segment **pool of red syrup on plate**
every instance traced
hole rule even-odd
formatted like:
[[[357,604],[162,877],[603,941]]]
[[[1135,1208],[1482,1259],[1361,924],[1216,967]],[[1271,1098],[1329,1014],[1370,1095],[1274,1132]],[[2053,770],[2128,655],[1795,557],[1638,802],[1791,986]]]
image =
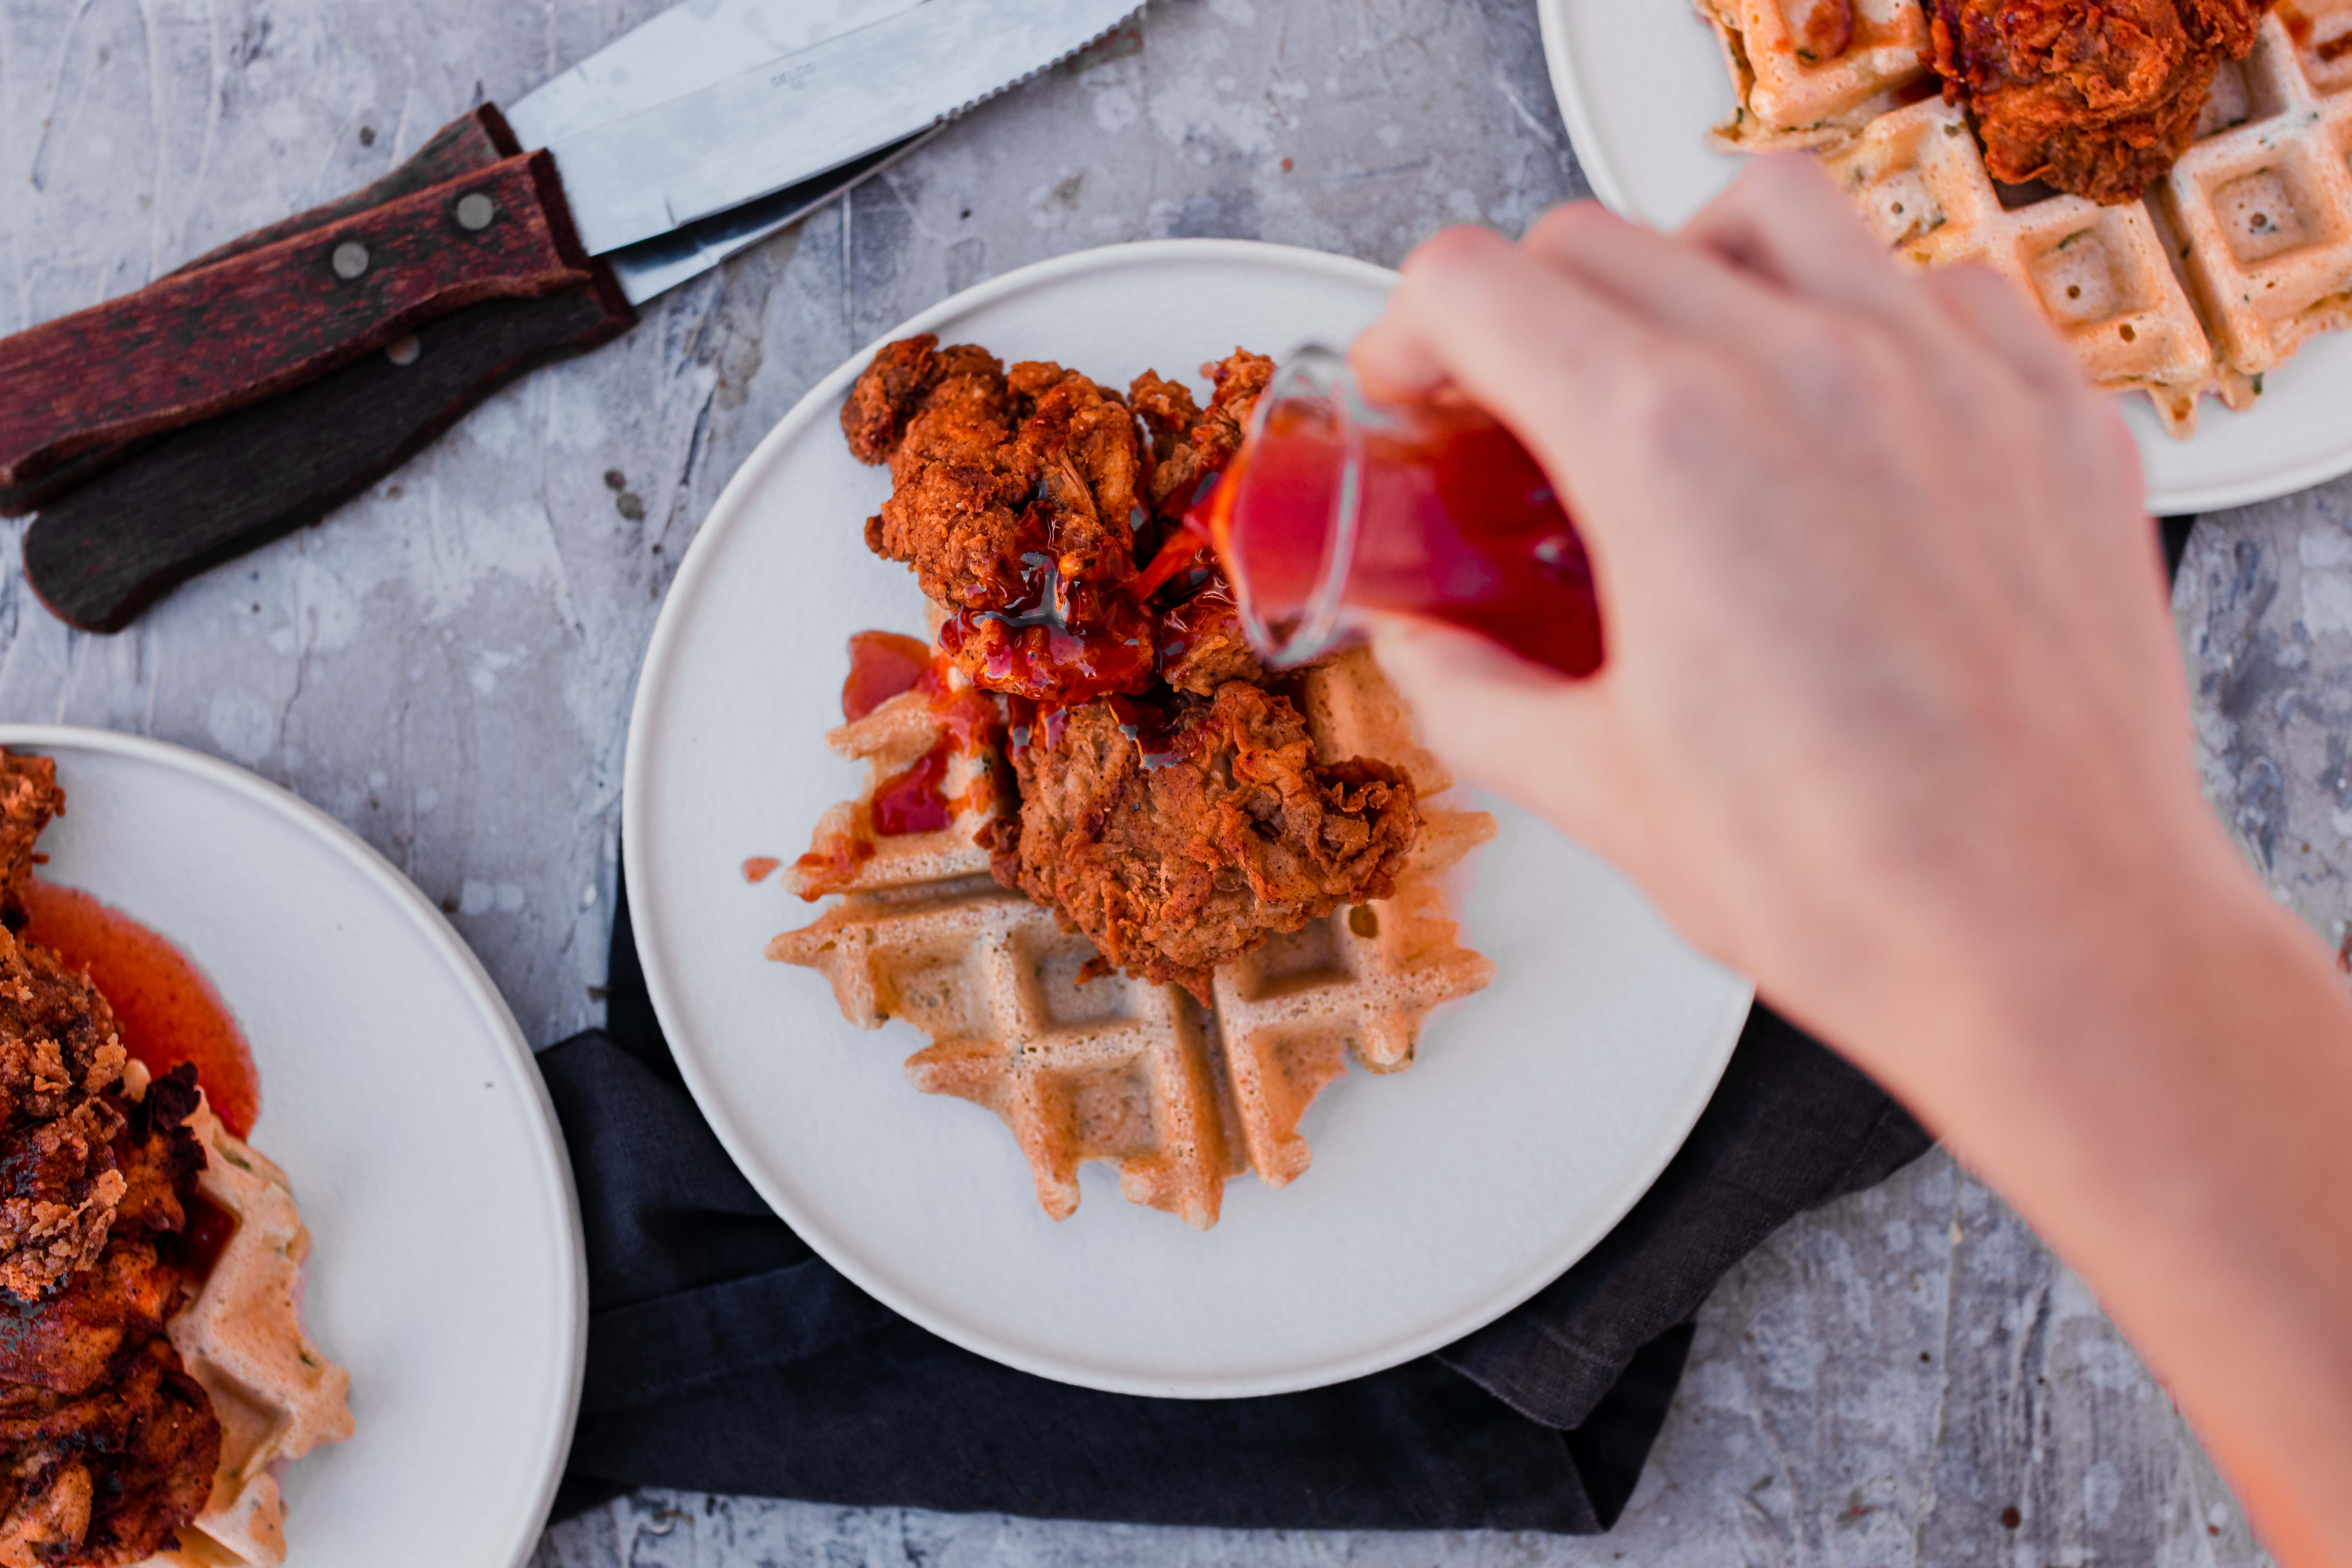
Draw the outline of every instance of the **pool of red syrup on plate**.
[[[221,997],[199,969],[170,940],[89,894],[35,879],[27,881],[24,896],[29,917],[21,937],[56,952],[68,966],[87,972],[115,1014],[121,1037],[129,1054],[160,1076],[183,1062],[193,1063],[211,1108],[233,1134],[247,1136],[259,1109],[258,1079],[247,1041]]]
[[[983,777],[952,798],[944,790],[949,769],[959,753],[982,753],[998,742],[1002,720],[992,700],[976,689],[955,687],[949,679],[950,657],[905,634],[863,630],[849,638],[850,668],[840,695],[845,721],[855,722],[909,690],[921,693],[942,734],[929,752],[874,787],[870,803],[870,836],[825,832],[793,863],[803,879],[803,898],[814,900],[847,883],[877,850],[874,839],[936,832],[950,826],[958,809],[984,804],[993,782]]]

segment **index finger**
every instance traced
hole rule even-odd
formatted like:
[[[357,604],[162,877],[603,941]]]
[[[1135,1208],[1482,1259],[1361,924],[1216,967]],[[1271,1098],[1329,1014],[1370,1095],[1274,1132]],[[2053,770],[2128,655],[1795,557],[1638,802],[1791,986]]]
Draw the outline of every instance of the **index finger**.
[[[1681,237],[1797,295],[1862,312],[1913,339],[1944,331],[1945,324],[1915,279],[1899,266],[1817,161],[1808,153],[1786,153],[1759,157],[1684,226]]]
[[[1350,346],[1349,360],[1367,385],[1387,395],[1413,396],[1452,383],[1537,449],[1533,433],[1581,423],[1625,374],[1663,348],[1658,329],[1604,290],[1546,262],[1489,231],[1460,227],[1443,231],[1412,253],[1384,314]]]

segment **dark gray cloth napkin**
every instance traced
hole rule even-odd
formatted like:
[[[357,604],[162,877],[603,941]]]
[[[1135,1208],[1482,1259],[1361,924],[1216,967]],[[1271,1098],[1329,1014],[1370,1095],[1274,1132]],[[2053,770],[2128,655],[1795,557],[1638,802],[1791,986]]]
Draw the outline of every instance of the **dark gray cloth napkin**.
[[[1304,1394],[1218,1402],[1141,1398],[1082,1390],[1010,1370],[951,1345],[900,1318],[837,1275],[766,1207],[730,1163],[684,1089],[646,997],[622,896],[615,923],[607,1029],[577,1035],[539,1058],[570,1148],[583,1219],[592,1303],[585,1387],[558,1517],[643,1485],[825,1501],[1138,1522],[1273,1528],[1604,1531],[1622,1510],[1664,1417],[1691,1340],[1690,1317],[1721,1274],[1801,1209],[1877,1182],[1929,1147],[1928,1137],[1868,1079],[1765,1007],[1755,1010],[1712,1103],[1658,1182],[1600,1247],[1526,1304],[1446,1349],[1388,1372]]]

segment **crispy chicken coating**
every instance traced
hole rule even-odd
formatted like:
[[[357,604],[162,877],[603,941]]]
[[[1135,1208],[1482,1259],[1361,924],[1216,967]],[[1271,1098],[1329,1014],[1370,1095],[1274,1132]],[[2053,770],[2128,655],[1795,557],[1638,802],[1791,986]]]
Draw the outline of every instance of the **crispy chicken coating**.
[[[1036,479],[1017,468],[1011,442],[1017,417],[1000,363],[982,351],[961,345],[940,352],[928,334],[887,346],[860,377],[843,410],[843,423],[853,454],[869,464],[887,462],[893,473],[893,493],[866,527],[867,545],[882,557],[911,563],[927,595],[951,607],[1003,607],[1021,597],[1024,571],[1022,557],[1045,548],[1043,527],[1024,518]]]
[[[115,1142],[126,1123],[110,1098],[127,1060],[110,1009],[93,985],[43,948],[19,941],[12,930],[0,927],[0,1291],[29,1302],[51,1292],[68,1275],[97,1260],[127,1183],[116,1166]],[[22,888],[34,862],[34,842],[64,804],[50,759],[0,753],[0,903],[22,924]]]
[[[150,1558],[205,1506],[219,1463],[223,1435],[205,1391],[187,1372],[168,1339],[156,1334],[140,1343],[116,1378],[98,1393],[68,1397],[21,1385],[0,1396],[0,1568],[114,1568]]]
[[[122,1092],[127,1058],[110,1006],[87,978],[16,934],[37,836],[64,804],[49,761],[0,753],[0,899],[15,918],[0,929],[0,1567],[103,1568],[149,1558],[209,1500],[223,1436],[207,1395],[186,1372],[165,1335],[165,1321],[187,1296],[189,1278],[168,1255],[206,1157],[184,1123],[199,1100],[192,1067],[152,1080],[136,1101]]]
[[[1167,612],[1161,618],[1159,646],[1160,677],[1175,690],[1201,696],[1213,696],[1217,687],[1234,679],[1263,684],[1268,673],[1246,639],[1236,602],[1225,579],[1220,574],[1196,593]]]
[[[1152,436],[1154,463],[1148,489],[1148,499],[1155,514],[1180,513],[1191,500],[1201,479],[1222,470],[1241,447],[1257,399],[1270,383],[1276,368],[1272,358],[1237,348],[1224,361],[1202,365],[1201,373],[1214,386],[1209,409],[1200,410],[1188,388],[1148,370],[1130,385],[1129,401]]]
[[[0,1290],[24,1300],[39,1300],[72,1272],[96,1259],[128,1184],[116,1165],[114,1142],[124,1122],[108,1093],[119,1082],[126,1059],[108,1004],[85,976],[66,968],[54,955],[0,929]]]
[[[58,1293],[36,1305],[0,1297],[0,1438],[10,1431],[4,1412],[27,1389],[39,1389],[66,1398],[86,1395],[146,1340],[163,1332],[166,1320],[180,1305],[186,1288],[182,1273],[159,1253],[153,1239],[125,1237],[112,1240],[95,1267],[77,1272]]]
[[[30,875],[36,859],[35,842],[50,819],[64,813],[64,795],[55,778],[53,759],[0,752],[0,917],[12,931],[23,922],[24,912],[17,890]]]
[[[1113,698],[1043,717],[1014,754],[1024,801],[1018,818],[1001,818],[991,848],[996,879],[1054,909],[1065,926],[1090,938],[1108,964],[1152,982],[1181,984],[1206,1002],[1213,967],[1340,906],[1388,896],[1422,826],[1412,784],[1383,764],[1360,759],[1319,763],[1302,719],[1286,699],[1238,680],[1168,710]]]
[[[952,608],[1020,616],[1051,612],[1082,625],[1091,601],[1134,574],[1133,517],[1143,462],[1132,416],[1118,395],[1055,364],[1016,363],[1008,374],[993,357],[968,344],[939,349],[927,334],[887,346],[855,384],[841,418],[852,452],[865,461],[889,463],[894,492],[866,530],[876,553],[913,565],[926,595]]]
[[[2243,58],[2272,0],[1930,0],[1932,64],[1944,81],[1947,99],[1971,106],[1994,178],[2016,184],[2037,180],[2107,205],[2133,200],[2170,168],[2188,146],[2221,62]]]

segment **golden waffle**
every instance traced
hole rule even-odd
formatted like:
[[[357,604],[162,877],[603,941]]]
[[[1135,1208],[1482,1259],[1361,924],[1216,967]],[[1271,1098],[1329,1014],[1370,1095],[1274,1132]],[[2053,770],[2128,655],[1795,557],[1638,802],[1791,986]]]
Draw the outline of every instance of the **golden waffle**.
[[[1962,110],[1934,100],[1895,107],[1908,82],[1878,81],[1861,45],[1818,67],[1795,62],[1780,0],[1698,0],[1720,37],[1743,110],[1709,140],[1738,150],[1814,144],[1887,244],[1917,267],[1980,259],[2019,282],[2074,349],[2091,383],[2105,391],[2146,390],[2168,433],[2182,438],[2194,431],[2199,396],[2209,391],[2243,409],[2262,392],[2262,378],[2310,337],[2352,321],[2352,0],[2282,6],[2263,22],[2247,58],[2221,64],[2194,142],[2144,202],[2102,206],[2074,196],[1994,184]],[[1899,0],[1924,38],[1926,22],[1913,0]],[[1791,97],[1788,82],[1816,82],[1813,98]]]
[[[992,754],[958,750],[949,760],[940,792],[950,804],[950,823],[935,832],[878,837],[874,831],[872,801],[877,789],[929,755],[947,736],[929,695],[912,690],[887,700],[863,718],[836,727],[825,736],[827,745],[843,757],[868,764],[867,784],[857,797],[835,805],[821,819],[814,835],[810,859],[786,867],[783,880],[789,889],[808,898],[833,891],[862,891],[923,884],[988,871],[988,853],[973,843],[973,832],[999,811]],[[845,860],[836,860],[840,846],[854,846]],[[854,862],[855,868],[845,877],[837,868]]]
[[[2260,390],[2258,378],[2293,353],[2306,338],[2352,321],[2352,5],[2338,2],[2267,17],[2247,58],[2222,66],[2197,141],[2154,191],[2154,205],[2172,229],[2192,292],[2222,367],[2245,384],[2222,389],[2238,405]]]
[[[1843,50],[1826,59],[1816,57],[1802,39],[1801,26],[1809,9],[1805,0],[1695,0],[1699,13],[1716,30],[1738,100],[1731,117],[1710,132],[1710,141],[1724,150],[1751,152],[1840,144],[1875,117],[1897,106],[1899,96],[1926,73],[1921,57],[1928,43],[1927,23],[1916,0],[1854,0],[1852,37]]]
[[[225,1128],[202,1102],[186,1123],[208,1155],[198,1191],[238,1223],[196,1294],[167,1324],[169,1335],[187,1369],[205,1389],[223,1431],[223,1447],[211,1497],[191,1525],[178,1529],[178,1544],[152,1557],[140,1568],[276,1568],[285,1561],[284,1503],[276,1473],[278,1466],[352,1435],[348,1373],[319,1352],[299,1321],[299,1268],[310,1247],[284,1173]]]
[[[1225,1179],[1247,1168],[1272,1186],[1295,1179],[1309,1163],[1297,1123],[1319,1089],[1344,1068],[1349,1050],[1376,1072],[1408,1066],[1421,1021],[1434,1005],[1480,989],[1493,977],[1490,961],[1461,946],[1438,877],[1495,829],[1486,814],[1425,806],[1424,832],[1392,898],[1343,909],[1214,973],[1214,1005],[1203,1008],[1181,989],[1111,976],[1076,983],[1096,950],[1046,910],[980,874],[861,885],[810,926],[774,938],[767,955],[824,973],[845,1017],[867,1028],[901,1017],[933,1037],[906,1066],[916,1089],[968,1099],[996,1112],[1013,1131],[1032,1168],[1041,1205],[1057,1220],[1076,1209],[1078,1164],[1102,1159],[1118,1168],[1123,1194],[1205,1228],[1216,1222]],[[1403,707],[1360,651],[1306,674],[1299,704],[1321,755],[1386,760],[1412,778],[1426,801],[1452,783],[1440,765],[1412,742]]]
[[[1982,261],[2018,282],[2072,345],[2093,384],[2108,391],[2147,390],[2168,427],[2183,434],[2193,426],[2198,397],[2214,381],[2213,355],[2147,209],[2140,204],[2105,206],[2065,194],[2005,208],[1961,109],[1933,98],[1882,115],[1843,147],[1823,154],[1824,164],[1857,203],[1873,229],[1905,260],[1923,268],[1967,260]]]

